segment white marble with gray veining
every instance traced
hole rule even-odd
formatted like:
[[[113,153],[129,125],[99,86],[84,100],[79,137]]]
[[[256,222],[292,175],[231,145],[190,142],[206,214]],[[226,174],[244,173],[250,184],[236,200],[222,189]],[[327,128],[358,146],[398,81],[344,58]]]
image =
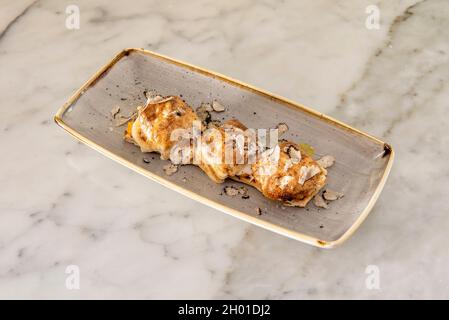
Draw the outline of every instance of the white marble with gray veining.
[[[0,10],[0,298],[272,298],[276,299],[317,298],[449,298],[449,167],[446,163],[449,153],[449,0],[436,0],[196,1],[93,1],[1,0]],[[143,47],[214,70],[303,103],[384,139],[396,147],[396,161],[386,187],[370,216],[352,238],[335,250],[321,250],[277,235],[223,214],[158,185],[80,144],[53,123],[52,116],[60,105],[92,74],[116,53],[126,47]],[[79,5],[82,22],[78,31],[65,28],[66,7],[69,3]],[[369,30],[365,27],[366,7],[371,4],[380,7],[380,30]],[[80,270],[80,290],[68,290],[65,286],[67,265],[78,265]],[[378,266],[380,273],[380,289],[369,290],[366,285],[368,265]]]

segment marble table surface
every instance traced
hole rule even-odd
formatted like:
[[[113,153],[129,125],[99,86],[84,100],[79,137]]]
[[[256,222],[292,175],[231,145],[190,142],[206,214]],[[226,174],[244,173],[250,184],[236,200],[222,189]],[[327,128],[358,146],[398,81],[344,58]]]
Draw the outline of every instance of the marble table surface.
[[[231,298],[293,299],[340,298],[449,298],[449,167],[446,163],[449,156],[449,0],[422,0],[210,1],[112,1],[2,0],[0,4],[0,165],[0,298],[175,298]],[[54,124],[52,118],[55,112],[76,89],[116,53],[126,47],[142,47],[225,74],[307,105],[385,140],[396,148],[396,160],[387,185],[369,217],[351,239],[336,249],[324,250],[294,241],[238,220],[169,190],[112,161],[79,143]],[[66,22],[73,16],[67,5],[76,5],[80,13],[79,30]],[[371,5],[379,9],[380,25],[373,27]]]

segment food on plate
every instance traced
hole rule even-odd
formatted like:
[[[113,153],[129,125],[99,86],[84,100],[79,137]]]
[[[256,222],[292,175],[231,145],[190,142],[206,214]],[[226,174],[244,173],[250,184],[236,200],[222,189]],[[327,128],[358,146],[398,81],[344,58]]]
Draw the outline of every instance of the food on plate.
[[[172,132],[176,129],[182,128],[187,130],[191,128],[194,121],[198,119],[194,111],[179,97],[172,96],[156,102],[148,102],[145,107],[137,107],[137,117],[135,121],[129,122],[125,134],[125,140],[133,143],[140,147],[142,152],[157,152],[161,154],[161,158],[165,160],[169,159],[171,149],[175,142],[171,138]]]
[[[280,148],[278,160],[272,156],[274,152],[270,154],[267,152],[260,157],[256,163],[252,165],[252,174],[254,179],[246,182],[253,186],[263,193],[267,198],[280,201],[289,206],[295,206],[304,207],[325,184],[326,180],[327,171],[309,156],[302,154],[298,145],[291,142],[283,141],[276,148]]]
[[[332,156],[326,156],[317,161],[312,159],[313,147],[285,140],[277,141],[274,146],[266,146],[262,144],[262,139],[238,120],[232,119],[222,123],[211,120],[211,112],[222,112],[227,109],[215,99],[212,104],[204,103],[195,111],[184,100],[176,96],[162,97],[153,93],[147,100],[146,105],[137,107],[137,116],[128,122],[124,136],[125,140],[140,147],[142,152],[158,152],[164,160],[170,159],[174,164],[164,166],[164,171],[170,175],[176,172],[179,164],[196,164],[216,183],[221,183],[229,178],[252,186],[261,192],[267,198],[281,202],[285,205],[303,207],[326,185],[327,169],[335,162]],[[339,192],[326,193],[325,199],[336,199],[342,196]],[[229,195],[237,195],[239,191],[227,186],[224,192]],[[282,135],[288,131],[288,127],[284,122],[277,127]],[[201,134],[199,142],[194,138]],[[241,198],[248,197],[245,191]]]

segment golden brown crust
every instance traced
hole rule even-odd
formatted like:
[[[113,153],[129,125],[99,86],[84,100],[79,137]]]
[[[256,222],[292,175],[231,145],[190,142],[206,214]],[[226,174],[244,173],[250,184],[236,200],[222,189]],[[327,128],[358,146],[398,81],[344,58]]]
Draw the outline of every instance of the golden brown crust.
[[[299,151],[300,147],[292,142],[284,141],[279,144],[279,156],[275,157],[275,149],[270,157],[262,156],[252,167],[254,179],[251,184],[261,191],[266,197],[275,200],[281,201],[287,205],[298,206],[304,207],[325,184],[327,171],[311,158],[303,153],[300,156],[300,160],[296,158],[292,158],[289,153],[290,148],[294,148],[295,151]]]
[[[201,159],[199,166],[212,180],[218,183],[222,183],[226,178],[231,177],[241,170],[247,160],[244,155],[237,155],[238,149],[234,143],[230,143],[226,144],[226,139],[233,139],[233,134],[244,136],[244,132],[247,128],[242,123],[234,119],[227,121],[217,128],[210,128],[204,136],[203,134],[203,144],[201,147]],[[225,145],[231,146],[233,150],[228,150],[229,156],[232,156],[232,161],[226,161],[226,154]]]
[[[127,142],[134,144],[138,146],[136,142],[134,140],[132,136],[132,129],[134,121],[132,120],[127,123],[127,128],[125,129],[124,136],[124,140]]]
[[[262,153],[254,164],[248,164],[248,145],[253,138],[246,132],[247,128],[239,120],[233,119],[227,121],[221,125],[203,133],[201,147],[194,152],[199,152],[199,166],[214,182],[221,183],[228,177],[257,188],[266,197],[270,199],[280,201],[286,205],[304,207],[325,184],[327,171],[304,152],[300,152],[300,146],[292,142],[286,141],[281,142],[274,148]],[[172,133],[175,129],[191,129],[194,121],[199,119],[194,112],[180,97],[169,97],[156,103],[149,103],[143,108],[138,108],[138,117],[134,122],[130,121],[125,132],[124,139],[139,146],[143,152],[159,152],[162,159],[168,159],[174,143],[170,138]],[[232,156],[232,162],[224,157],[230,155]],[[225,146],[232,148],[225,153]],[[238,134],[240,138],[235,139]]]
[[[138,111],[138,116],[132,125],[131,134],[132,140],[138,144],[143,152],[156,152],[160,153],[162,159],[169,159],[170,155],[170,151],[174,143],[170,138],[172,133],[175,129],[190,129],[197,118],[193,110],[179,97],[169,97],[156,103],[149,103]]]

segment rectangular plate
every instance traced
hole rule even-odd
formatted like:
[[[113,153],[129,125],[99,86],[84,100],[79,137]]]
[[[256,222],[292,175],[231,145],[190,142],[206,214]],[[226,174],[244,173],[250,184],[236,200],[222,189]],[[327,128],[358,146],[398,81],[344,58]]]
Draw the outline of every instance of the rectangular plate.
[[[206,70],[142,49],[124,49],[80,88],[56,114],[55,121],[76,138],[100,152],[130,168],[166,186],[212,207],[251,223],[294,239],[321,247],[332,247],[343,242],[353,233],[367,216],[381,192],[391,168],[394,156],[392,148],[386,143],[324,115],[293,102],[216,73]],[[328,171],[328,187],[346,194],[344,198],[330,203],[329,210],[319,209],[309,202],[307,208],[283,207],[277,202],[269,200],[256,190],[249,187],[250,199],[221,195],[224,185],[241,185],[232,181],[216,185],[197,166],[182,166],[176,174],[168,176],[161,170],[166,161],[156,159],[147,164],[142,161],[143,155],[136,146],[123,141],[124,127],[114,127],[110,112],[114,106],[120,105],[122,114],[128,115],[145,102],[143,91],[153,88],[162,95],[181,95],[192,108],[213,99],[218,100],[227,107],[226,113],[214,114],[215,118],[237,118],[250,128],[272,128],[280,122],[286,122],[290,129],[284,138],[292,141],[311,144],[316,151],[316,158],[328,153],[336,158],[336,162]],[[259,207],[263,209],[263,214],[259,216],[255,210]]]

